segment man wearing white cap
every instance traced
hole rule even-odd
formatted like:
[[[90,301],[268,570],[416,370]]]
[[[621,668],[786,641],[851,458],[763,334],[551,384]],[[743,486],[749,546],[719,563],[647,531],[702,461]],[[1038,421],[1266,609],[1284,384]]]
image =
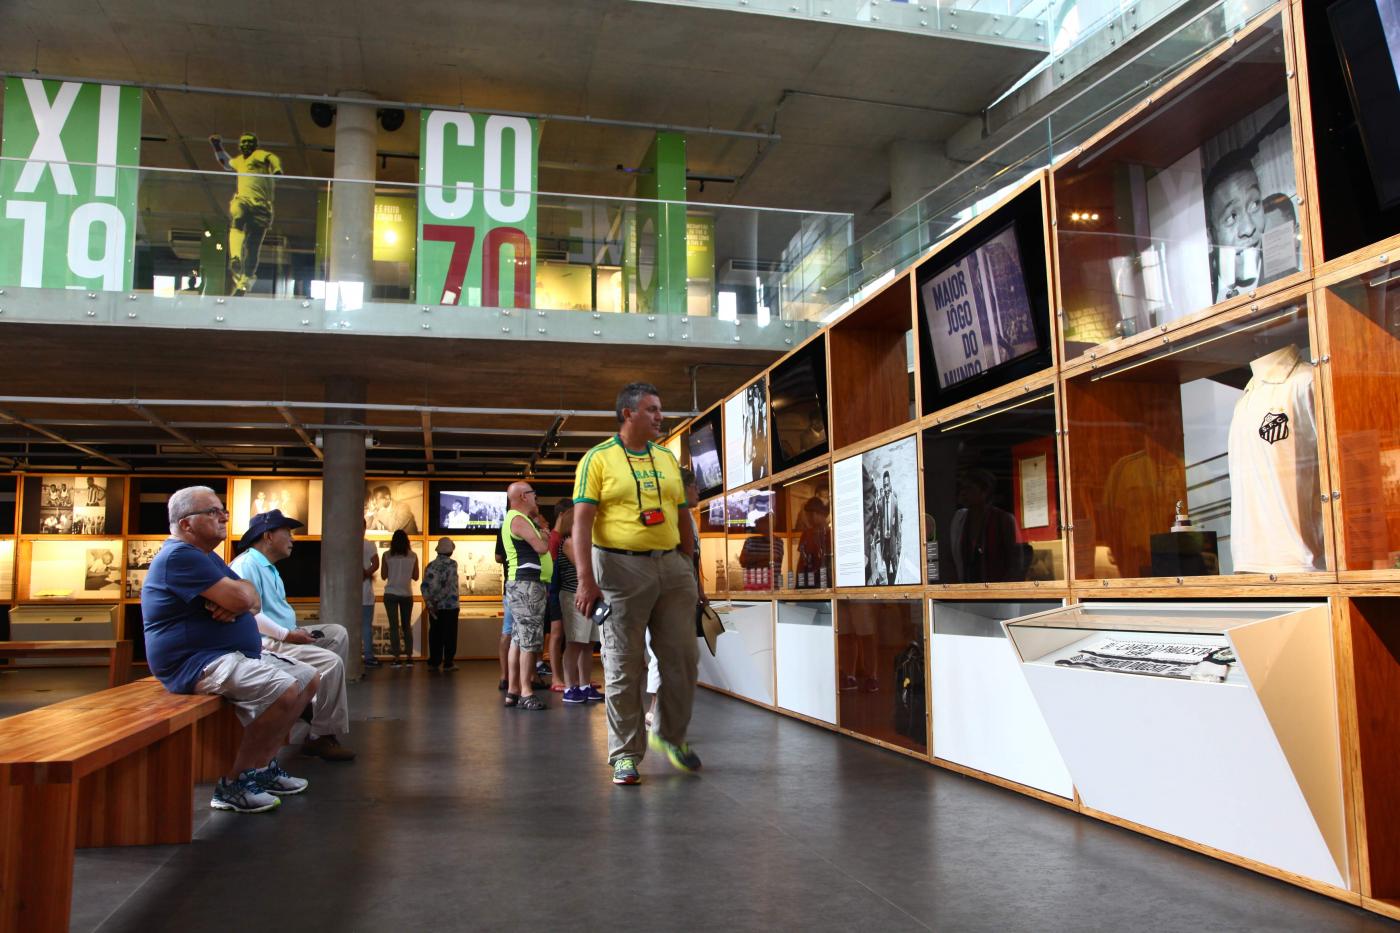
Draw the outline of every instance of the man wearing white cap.
[[[301,749],[303,754],[331,761],[354,760],[355,752],[340,744],[338,735],[348,733],[349,723],[345,676],[345,654],[348,644],[348,634],[342,625],[321,624],[308,628],[298,627],[295,612],[287,601],[284,584],[274,565],[291,555],[293,547],[292,529],[303,527],[303,523],[274,509],[253,517],[239,544],[244,550],[229,564],[232,570],[255,587],[263,608],[255,616],[265,649],[294,659],[312,667],[320,674],[320,684],[312,701],[311,734]]]

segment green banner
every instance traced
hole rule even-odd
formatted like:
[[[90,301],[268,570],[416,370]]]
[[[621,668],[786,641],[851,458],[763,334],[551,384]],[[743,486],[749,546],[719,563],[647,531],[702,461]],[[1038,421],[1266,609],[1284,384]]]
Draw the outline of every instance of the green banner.
[[[129,290],[132,279],[139,163],[141,91],[137,88],[85,83],[6,78],[4,101],[4,136],[0,151],[0,204],[0,285],[99,290]]]
[[[418,230],[417,301],[450,305],[497,307],[532,307],[534,300],[534,244],[536,235],[538,122],[528,118],[443,111],[424,111],[421,120]]]

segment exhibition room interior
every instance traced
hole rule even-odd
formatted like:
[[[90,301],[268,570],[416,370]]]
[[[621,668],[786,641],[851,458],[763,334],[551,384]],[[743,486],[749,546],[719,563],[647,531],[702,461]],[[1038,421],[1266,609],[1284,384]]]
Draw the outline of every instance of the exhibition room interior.
[[[195,860],[251,838],[187,801],[214,774],[237,725],[215,706],[177,715],[147,688],[140,587],[167,534],[166,500],[183,485],[210,485],[231,512],[225,559],[256,516],[275,508],[305,524],[278,571],[300,622],[329,622],[346,609],[341,529],[360,523],[381,552],[399,530],[424,564],[451,538],[459,570],[458,679],[352,667],[355,728],[369,750],[414,761],[414,788],[440,752],[413,720],[504,748],[480,774],[602,748],[601,718],[582,739],[551,723],[549,750],[496,714],[503,582],[494,555],[511,481],[528,480],[551,515],[587,450],[617,433],[616,392],[634,380],[657,386],[666,416],[659,441],[696,474],[699,579],[724,633],[699,647],[698,725],[709,787],[739,813],[763,799],[768,846],[888,834],[869,857],[830,855],[831,885],[799,884],[803,926],[852,926],[843,897],[904,929],[1087,929],[1079,858],[1100,866],[1107,914],[1150,930],[1210,924],[1196,909],[1223,899],[1231,928],[1381,929],[1400,919],[1400,715],[1400,136],[1400,10],[1390,0],[810,2],[600,0],[449,8],[412,2],[392,21],[370,6],[227,10],[66,0],[17,6],[0,41],[5,78],[0,157],[0,593],[0,929],[114,929],[154,922],[161,892],[195,879]],[[1035,898],[1009,897],[978,919],[939,906],[975,831],[935,828],[982,812],[992,850],[1074,867],[1036,890],[1074,920],[1037,920]],[[701,915],[691,926],[778,926],[764,888],[739,883],[731,914]],[[157,793],[183,804],[173,825],[109,815],[112,793]],[[806,779],[814,760],[830,806],[807,826],[776,785]],[[615,823],[584,821],[608,849],[648,818],[588,796]],[[899,817],[897,794],[956,798],[962,817],[931,807],[927,826]],[[441,799],[515,825],[471,776]],[[1161,859],[1158,915],[1134,919],[1125,899]],[[659,769],[646,775],[688,821],[705,812]],[[718,726],[773,773],[757,779],[726,759]],[[382,801],[384,774],[361,758],[351,792]],[[24,745],[58,715],[89,739]],[[383,604],[374,609],[370,653],[391,654]],[[906,847],[931,861],[930,880],[892,858]],[[426,658],[421,594],[414,593],[414,657]],[[758,847],[786,872],[805,873],[797,854]],[[160,857],[121,861],[126,847],[160,842]],[[175,758],[175,778],[149,783],[146,770]],[[486,926],[542,919],[502,908]],[[26,859],[42,833],[53,864]],[[443,920],[418,906],[408,924]]]

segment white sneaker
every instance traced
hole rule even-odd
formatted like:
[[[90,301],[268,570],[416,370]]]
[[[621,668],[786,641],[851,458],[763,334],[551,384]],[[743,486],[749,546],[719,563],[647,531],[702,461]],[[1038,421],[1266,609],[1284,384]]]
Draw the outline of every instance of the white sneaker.
[[[227,810],[245,813],[255,813],[273,810],[281,805],[281,800],[272,794],[265,792],[242,776],[230,782],[222,778],[216,783],[210,805],[212,809]]]
[[[270,794],[281,796],[289,796],[303,793],[309,785],[308,780],[291,776],[280,767],[278,762],[275,758],[270,761],[268,766],[262,769],[252,769],[245,771],[241,777],[257,788]]]

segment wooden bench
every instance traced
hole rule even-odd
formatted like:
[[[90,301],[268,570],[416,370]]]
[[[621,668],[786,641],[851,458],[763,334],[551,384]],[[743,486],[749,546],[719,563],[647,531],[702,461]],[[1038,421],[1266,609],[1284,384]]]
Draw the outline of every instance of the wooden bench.
[[[192,840],[194,784],[215,780],[231,763],[243,730],[231,707],[216,696],[170,694],[152,677],[0,720],[0,930],[67,931],[69,923],[75,848],[184,843]]]
[[[118,687],[131,681],[132,655],[132,643],[128,640],[116,641],[0,641],[0,659],[44,657],[59,657],[90,656],[104,653],[109,655],[109,686]]]

